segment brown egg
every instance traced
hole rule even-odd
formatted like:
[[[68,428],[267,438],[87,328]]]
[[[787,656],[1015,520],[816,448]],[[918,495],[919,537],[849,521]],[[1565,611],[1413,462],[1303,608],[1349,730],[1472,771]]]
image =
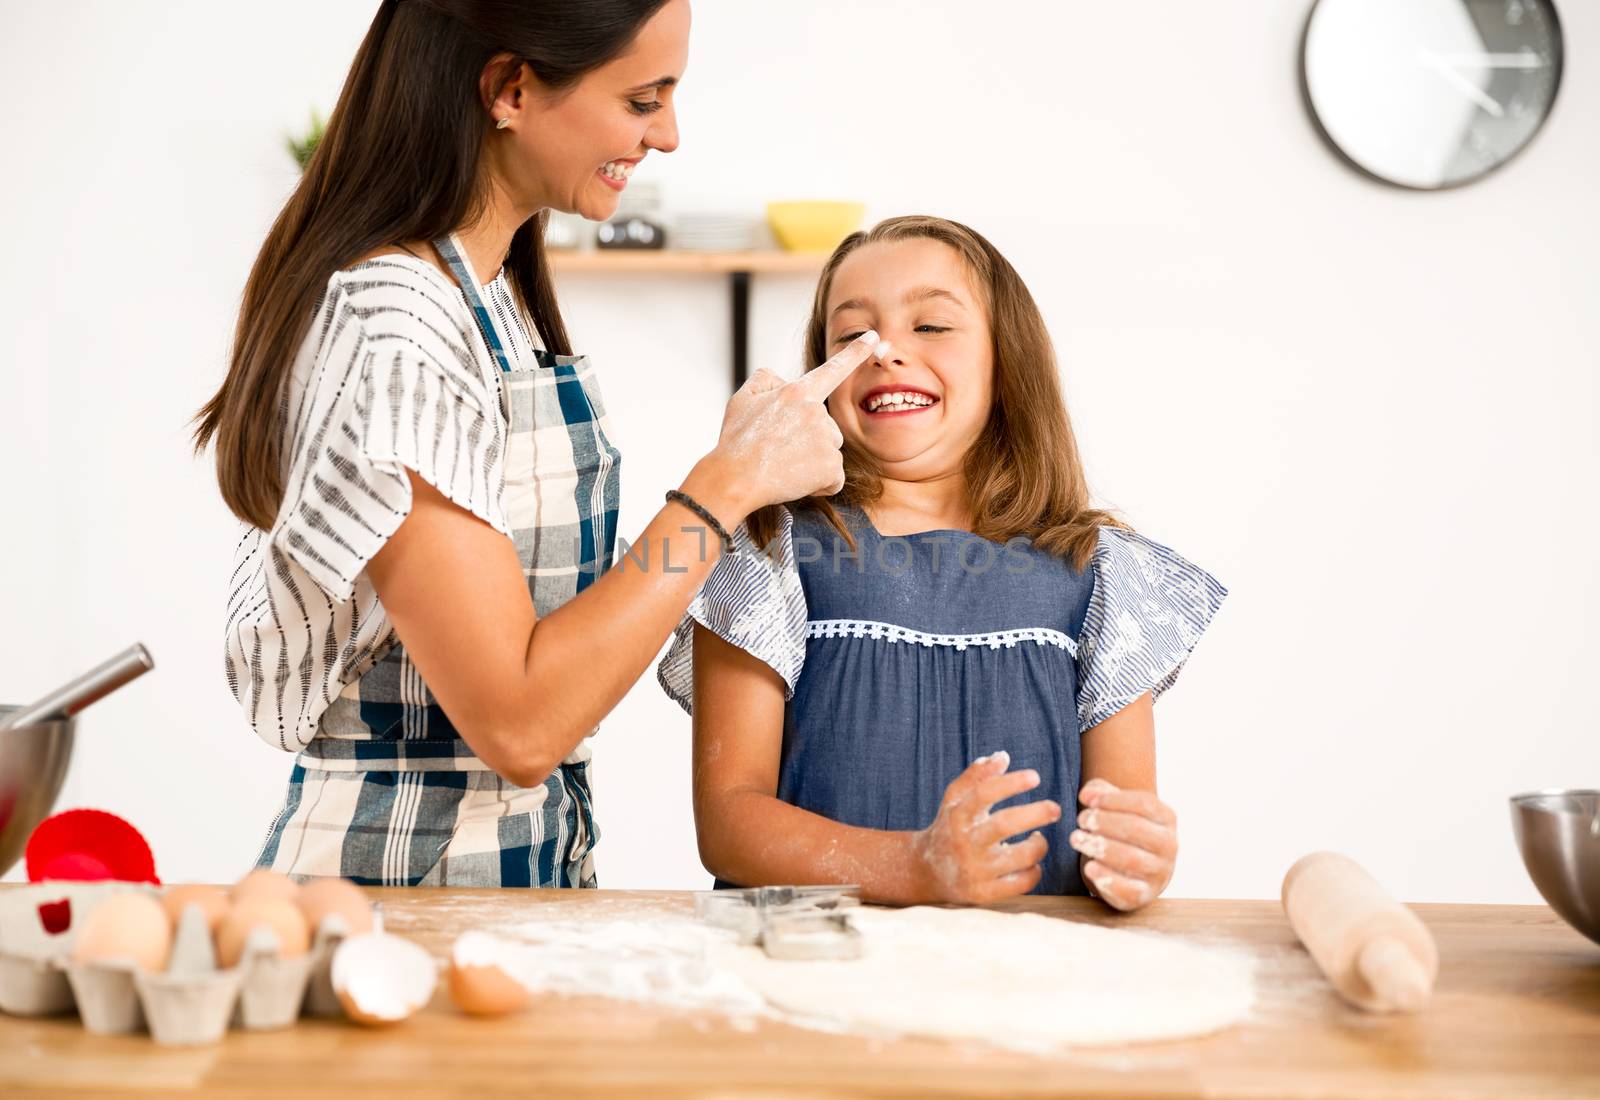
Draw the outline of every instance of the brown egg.
[[[227,968],[237,965],[242,957],[250,934],[259,928],[270,928],[277,936],[279,957],[292,958],[304,955],[310,947],[309,931],[304,917],[296,905],[282,898],[247,897],[236,902],[223,919],[216,932],[216,945],[219,966]]]
[[[161,972],[167,964],[172,944],[172,927],[162,906],[155,898],[145,893],[118,893],[106,897],[84,917],[73,944],[72,959],[79,963],[106,962],[128,962],[147,972]]]
[[[232,899],[236,902],[249,897],[262,897],[277,898],[292,901],[297,897],[300,889],[299,885],[285,875],[264,869],[258,869],[250,872],[233,887],[231,893]]]
[[[499,967],[463,967],[452,965],[448,973],[448,988],[452,1000],[463,1013],[476,1016],[494,1016],[507,1014],[525,1006],[530,999],[529,990]]]
[[[447,984],[451,998],[460,1010],[471,1015],[485,1016],[502,1015],[519,1009],[530,1001],[532,991],[515,977],[515,949],[492,936],[481,932],[467,932],[457,939],[452,949]]]
[[[302,887],[297,900],[313,937],[326,917],[337,915],[343,919],[347,935],[361,935],[373,930],[373,909],[366,897],[354,883],[338,877],[313,880]]]
[[[184,910],[190,906],[197,906],[204,912],[208,927],[214,936],[218,926],[229,908],[227,892],[220,886],[202,884],[184,884],[170,887],[162,897],[161,903],[174,927],[181,917]]]

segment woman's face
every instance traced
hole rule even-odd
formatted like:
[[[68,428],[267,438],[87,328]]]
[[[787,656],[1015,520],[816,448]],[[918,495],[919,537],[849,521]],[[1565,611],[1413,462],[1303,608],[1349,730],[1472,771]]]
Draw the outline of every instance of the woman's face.
[[[919,481],[955,473],[988,422],[993,392],[993,351],[988,317],[962,257],[948,245],[924,238],[871,244],[850,253],[837,269],[828,293],[826,327],[829,356],[870,327],[893,345],[888,358],[869,360],[832,394],[827,405],[845,437],[879,461],[886,477],[902,481]]]
[[[520,201],[535,210],[549,208],[604,222],[615,214],[629,175],[650,151],[672,152],[679,142],[672,92],[686,68],[691,17],[689,0],[669,0],[642,28],[625,54],[583,76],[575,86],[553,94],[523,67],[517,78],[503,88],[492,108],[493,119],[512,117],[511,126],[491,136],[490,148],[503,180]]]

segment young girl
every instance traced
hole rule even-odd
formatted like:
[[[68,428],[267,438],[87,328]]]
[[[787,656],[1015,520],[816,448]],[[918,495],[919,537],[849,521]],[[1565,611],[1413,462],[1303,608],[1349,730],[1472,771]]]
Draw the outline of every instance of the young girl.
[[[858,882],[869,901],[986,903],[1022,893],[1093,893],[1120,910],[1151,902],[1169,882],[1177,849],[1174,812],[1155,796],[1153,699],[1168,688],[1227,592],[1210,574],[1090,505],[1044,319],[1012,266],[981,235],[952,221],[896,218],[845,240],[824,267],[805,341],[811,367],[873,328],[890,344],[832,393],[828,407],[844,438],[845,489],[834,499],[812,498],[754,513],[691,606],[659,671],[663,687],[694,716],[694,806],[702,861],[721,881],[743,884]],[[1034,789],[1049,797],[995,808]]]

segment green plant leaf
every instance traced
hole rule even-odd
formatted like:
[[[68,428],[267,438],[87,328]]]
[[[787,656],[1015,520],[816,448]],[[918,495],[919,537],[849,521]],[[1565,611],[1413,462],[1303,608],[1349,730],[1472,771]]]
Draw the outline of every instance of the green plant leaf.
[[[313,108],[311,115],[311,121],[308,129],[299,136],[289,135],[286,140],[286,147],[303,173],[321,140],[325,130],[325,121],[319,112]]]

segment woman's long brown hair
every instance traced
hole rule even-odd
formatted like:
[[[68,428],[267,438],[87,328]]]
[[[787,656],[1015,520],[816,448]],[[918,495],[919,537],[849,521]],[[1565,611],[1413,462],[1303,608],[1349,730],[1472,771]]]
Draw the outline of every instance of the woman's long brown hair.
[[[551,90],[571,88],[585,73],[619,56],[666,0],[384,0],[360,46],[324,134],[296,189],[271,228],[246,282],[226,379],[196,417],[195,451],[215,442],[218,479],[225,502],[239,518],[264,530],[273,526],[281,501],[285,472],[281,467],[285,428],[281,406],[285,381],[331,274],[372,253],[410,241],[435,239],[472,222],[481,214],[484,194],[481,160],[490,128],[480,80],[488,63],[502,52],[520,60]],[[505,262],[510,282],[547,349],[571,353],[543,248],[544,213],[517,230]]]
[[[988,240],[962,223],[925,216],[892,218],[846,238],[829,258],[820,277],[805,338],[804,354],[807,371],[827,359],[827,306],[834,277],[844,259],[859,248],[877,243],[927,239],[947,245],[962,258],[986,309],[991,333],[994,369],[993,405],[986,427],[965,458],[965,479],[975,534],[1000,543],[1024,536],[1039,548],[1067,560],[1080,571],[1089,566],[1102,526],[1132,529],[1108,511],[1092,508],[1075,437],[1061,390],[1055,353],[1042,315],[1018,273]],[[815,509],[855,545],[833,502],[869,506],[881,496],[880,470],[870,456],[847,441],[843,449],[846,483],[836,498],[807,498],[789,507]],[[780,515],[776,506],[760,510],[749,519],[749,531],[757,546],[768,547],[779,531]]]

